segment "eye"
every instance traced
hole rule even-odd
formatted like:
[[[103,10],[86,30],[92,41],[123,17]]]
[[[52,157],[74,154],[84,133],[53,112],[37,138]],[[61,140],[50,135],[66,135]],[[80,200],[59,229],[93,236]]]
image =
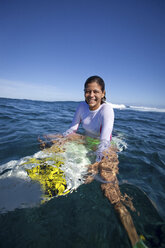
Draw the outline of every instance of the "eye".
[[[97,90],[92,91],[95,93],[93,94],[99,94],[101,92]]]
[[[98,94],[102,93],[98,90],[84,90],[85,94],[91,94],[92,91],[94,94]]]

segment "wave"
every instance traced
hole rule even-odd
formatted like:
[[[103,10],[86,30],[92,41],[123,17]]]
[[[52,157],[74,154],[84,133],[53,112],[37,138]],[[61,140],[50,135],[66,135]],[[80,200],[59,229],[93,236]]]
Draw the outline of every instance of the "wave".
[[[123,104],[112,104],[112,107],[116,109],[126,109],[126,106]]]
[[[165,109],[161,108],[151,107],[137,106],[129,106],[128,108],[139,111],[155,112],[165,112]]]
[[[148,107],[142,106],[134,106],[132,105],[128,106],[130,105],[118,104],[112,104],[112,106],[114,109],[118,109],[123,110],[123,109],[128,110],[143,111],[150,112],[165,112],[165,108]]]

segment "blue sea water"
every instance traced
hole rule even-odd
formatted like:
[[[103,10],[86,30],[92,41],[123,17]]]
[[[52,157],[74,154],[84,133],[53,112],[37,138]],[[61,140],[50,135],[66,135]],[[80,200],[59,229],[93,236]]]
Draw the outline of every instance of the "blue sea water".
[[[17,181],[13,182],[15,192],[11,195],[11,189],[10,178],[4,175],[11,170],[10,165],[14,161],[18,161],[27,156],[31,156],[40,150],[37,138],[40,135],[51,133],[62,133],[68,128],[71,122],[78,102],[50,102],[12,99],[0,98],[0,167],[1,171],[0,178],[0,247],[6,248],[11,247],[33,247],[37,248],[46,247],[79,247],[96,247],[100,248],[127,247],[131,247],[129,240],[125,231],[114,211],[113,207],[104,196],[100,187],[100,182],[95,180],[90,184],[82,185],[75,191],[65,196],[56,197],[44,204],[39,204],[27,207],[18,201],[20,196],[29,197],[25,188],[21,188],[21,183]],[[118,179],[120,183],[120,190],[132,197],[136,212],[130,212],[139,235],[144,235],[146,243],[148,247],[161,248],[165,247],[165,137],[165,111],[158,109],[140,107],[126,106],[121,105],[114,109],[115,113],[115,121],[113,135],[114,140],[120,148],[119,157],[119,170]],[[80,127],[79,133],[84,132]]]

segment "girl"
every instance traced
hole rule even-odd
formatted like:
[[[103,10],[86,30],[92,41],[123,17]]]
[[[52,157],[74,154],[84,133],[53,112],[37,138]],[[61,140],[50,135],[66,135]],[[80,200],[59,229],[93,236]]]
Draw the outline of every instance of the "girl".
[[[105,93],[105,84],[102,78],[98,76],[92,76],[87,79],[85,83],[84,88],[85,101],[80,103],[77,109],[70,128],[62,135],[67,136],[76,132],[81,122],[86,134],[86,135],[95,138],[100,139],[100,143],[97,150],[96,155],[96,161],[100,162],[103,156],[103,151],[107,149],[110,145],[110,140],[111,140],[114,121],[114,112],[111,104],[106,102]]]

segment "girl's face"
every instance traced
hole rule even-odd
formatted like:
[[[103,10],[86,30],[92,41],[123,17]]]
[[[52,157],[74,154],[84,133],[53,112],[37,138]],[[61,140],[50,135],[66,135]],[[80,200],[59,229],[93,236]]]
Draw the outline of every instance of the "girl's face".
[[[99,108],[101,104],[101,101],[105,94],[105,90],[103,93],[101,87],[101,86],[95,82],[90,82],[92,83],[89,83],[85,89],[85,100],[89,106],[90,111],[91,110],[95,110]]]

